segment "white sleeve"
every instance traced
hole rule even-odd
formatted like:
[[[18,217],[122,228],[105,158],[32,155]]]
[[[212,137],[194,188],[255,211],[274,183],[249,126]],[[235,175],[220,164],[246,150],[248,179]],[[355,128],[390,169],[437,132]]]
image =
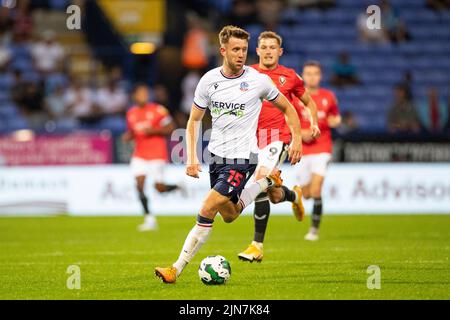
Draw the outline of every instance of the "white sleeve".
[[[261,97],[269,101],[271,101],[275,100],[278,96],[280,92],[276,86],[270,78],[270,77],[264,74],[260,74],[263,78],[262,85],[262,95]]]
[[[210,100],[207,91],[207,86],[203,76],[198,83],[196,87],[194,97],[194,101],[193,101],[195,105],[196,106],[201,109],[206,109],[210,103]]]

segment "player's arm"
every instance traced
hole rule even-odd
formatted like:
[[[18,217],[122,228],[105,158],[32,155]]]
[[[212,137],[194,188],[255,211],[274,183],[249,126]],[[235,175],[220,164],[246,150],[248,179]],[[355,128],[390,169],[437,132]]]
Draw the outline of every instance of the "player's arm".
[[[295,164],[300,161],[302,154],[302,147],[301,128],[299,118],[297,113],[295,109],[292,105],[284,95],[280,93],[275,100],[271,101],[280,111],[284,113],[286,122],[290,130],[292,136],[292,140],[291,144],[289,148],[289,159],[291,164]]]
[[[199,178],[199,173],[201,169],[200,163],[198,159],[196,148],[198,138],[198,134],[201,122],[206,110],[198,108],[194,103],[191,108],[190,116],[188,122],[187,121],[186,138],[187,153],[186,174],[192,177]]]
[[[149,136],[154,135],[164,135],[162,136],[170,135],[175,129],[175,125],[173,121],[171,120],[170,122],[158,128],[149,127],[144,130],[144,133]]]
[[[332,96],[332,101],[327,119],[327,123],[330,128],[336,128],[341,125],[342,120],[340,115],[337,100],[333,93]]]
[[[332,128],[336,128],[341,125],[342,120],[340,115],[339,114],[337,115],[331,115],[327,117],[327,122],[329,127]]]
[[[308,109],[311,116],[310,119],[311,127],[310,125],[311,131],[311,135],[313,139],[318,137],[319,135],[320,137],[320,130],[318,126],[317,106],[316,105],[309,92],[306,88],[305,91],[301,97],[300,98],[300,99],[306,108]]]
[[[132,129],[132,127],[129,116],[129,113],[127,113],[126,117],[127,131],[126,131],[122,134],[121,138],[123,142],[129,142],[133,140],[134,138],[134,133]]]
[[[314,138],[312,136],[312,130],[308,129],[303,129],[303,128],[301,129],[302,135],[302,141],[307,143],[311,142]],[[312,127],[313,121],[310,109],[306,108],[304,109],[307,114],[308,119]]]

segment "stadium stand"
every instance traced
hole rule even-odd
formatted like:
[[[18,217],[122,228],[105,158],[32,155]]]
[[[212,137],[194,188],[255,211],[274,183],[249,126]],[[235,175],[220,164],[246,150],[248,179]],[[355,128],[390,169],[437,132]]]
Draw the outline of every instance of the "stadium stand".
[[[373,44],[362,42],[359,38],[356,22],[357,16],[362,13],[373,1],[336,0],[334,6],[325,10],[315,8],[302,10],[291,7],[285,8],[279,18],[277,30],[284,38],[285,54],[281,61],[286,65],[299,71],[304,61],[312,59],[320,61],[324,68],[325,86],[330,86],[329,82],[336,57],[344,51],[349,54],[351,63],[355,66],[361,84],[335,88],[341,109],[353,113],[361,130],[368,132],[387,132],[386,116],[393,99],[393,87],[403,80],[405,72],[411,72],[412,78],[411,86],[414,100],[424,100],[431,85],[437,89],[441,99],[448,99],[450,79],[450,11],[435,11],[426,6],[426,0],[391,0],[391,5],[395,7],[410,33],[409,41],[395,43]],[[29,121],[11,95],[14,80],[13,71],[21,70],[24,80],[35,83],[45,79],[45,95],[50,95],[57,86],[66,87],[72,77],[84,79],[86,83],[94,79],[97,83],[89,87],[93,92],[100,83],[107,81],[107,68],[103,65],[102,57],[95,54],[98,50],[83,32],[65,32],[62,26],[65,16],[64,7],[70,1],[45,1],[45,15],[37,0],[31,12],[32,19],[37,35],[49,29],[57,32],[57,38],[69,55],[64,70],[42,77],[35,68],[30,50],[31,40],[16,41],[13,36],[6,46],[11,52],[11,61],[0,74],[0,132],[8,132],[30,126]],[[97,122],[99,124],[89,127],[95,129],[107,129],[117,133],[124,129],[123,120],[116,119]],[[216,10],[216,15],[225,15],[231,8],[230,1],[220,1],[209,9]],[[254,23],[245,27],[254,35],[265,29],[262,24]],[[254,51],[256,44],[256,36],[252,37],[250,50]],[[44,125],[40,128],[33,128],[45,132],[49,127]],[[72,129],[85,128],[81,125],[74,125]],[[14,13],[12,9],[9,16],[14,20]],[[59,131],[58,127],[51,126],[53,131]],[[179,108],[180,103],[176,103],[175,108]]]

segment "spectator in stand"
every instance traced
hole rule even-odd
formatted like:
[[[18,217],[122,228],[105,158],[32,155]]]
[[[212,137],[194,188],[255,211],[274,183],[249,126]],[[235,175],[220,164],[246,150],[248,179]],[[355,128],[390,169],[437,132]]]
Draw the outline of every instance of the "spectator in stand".
[[[15,101],[19,107],[23,115],[27,118],[30,125],[33,129],[41,128],[44,124],[47,118],[47,115],[43,107],[44,91],[44,86],[42,81],[38,82],[23,82],[20,84],[19,91],[15,91]]]
[[[426,0],[427,7],[436,11],[442,11],[449,10],[450,8],[450,0]]]
[[[312,9],[310,8],[327,9],[333,7],[336,5],[335,0],[288,0],[289,7],[290,6],[294,6],[300,9]]]
[[[447,122],[445,127],[445,131],[446,129],[449,134],[450,132],[450,92],[447,97],[447,116],[448,114]]]
[[[266,30],[276,30],[278,27],[279,19],[282,11],[284,7],[284,3],[280,0],[256,0],[256,7],[258,15],[259,22],[263,25]]]
[[[128,92],[132,89],[130,84],[129,81],[124,78],[122,68],[119,66],[113,66],[109,71],[109,77],[110,81],[112,81],[116,82],[119,87],[124,90]]]
[[[342,121],[340,126],[336,129],[338,133],[342,134],[346,134],[354,132],[358,130],[358,124],[356,118],[352,112],[348,110],[347,110],[342,113]]]
[[[349,53],[343,52],[339,54],[337,61],[333,64],[333,75],[330,81],[334,86],[340,87],[342,86],[358,84],[359,80],[357,76],[356,69],[350,62]]]
[[[211,52],[209,37],[209,35],[205,27],[205,22],[196,14],[190,11],[186,16],[188,29],[185,35],[182,50],[182,62],[184,67],[188,69],[205,69],[209,64],[209,59]]]
[[[413,100],[412,86],[413,78],[412,72],[408,70],[409,71],[404,72],[402,82],[399,84],[405,89],[406,93],[406,96],[408,100]]]
[[[23,77],[21,70],[17,69],[16,69],[12,71],[13,79],[13,85],[11,91],[11,96],[13,100],[18,104],[20,100],[23,95],[24,90],[25,92],[25,87],[27,84]]]
[[[30,13],[29,0],[22,0],[17,2],[17,6],[13,13],[13,25],[12,30],[15,41],[25,41],[29,40],[33,30],[33,23],[32,18]]]
[[[152,91],[153,101],[164,106],[171,112],[174,110],[174,107],[171,100],[168,89],[165,86],[161,84],[157,84],[153,86]]]
[[[191,70],[186,74],[182,80],[181,85],[181,90],[182,96],[181,100],[180,109],[175,114],[175,121],[179,127],[185,127],[191,110],[192,103],[194,96],[195,89],[201,77],[201,72],[197,70]]]
[[[388,129],[390,133],[418,133],[420,130],[419,118],[415,108],[411,100],[407,100],[407,94],[405,88],[398,84],[395,88],[395,94],[394,101],[388,113],[387,121],[388,125]]]
[[[256,12],[256,8],[253,0],[232,0],[232,6],[231,11],[227,19],[229,24],[240,26],[245,26],[257,23]]]
[[[69,129],[76,127],[76,121],[71,115],[65,100],[65,92],[63,86],[57,85],[54,89],[52,93],[45,98],[44,103],[44,107],[49,117],[49,120],[54,122],[57,128]]]
[[[31,51],[32,56],[36,70],[45,76],[62,70],[65,57],[64,49],[56,40],[56,36],[54,32],[50,30],[48,30],[42,33],[41,40],[33,44]]]
[[[388,0],[382,0],[380,3],[382,28],[387,35],[391,42],[398,43],[408,41],[410,38],[405,22],[401,19],[398,10],[391,5]]]
[[[89,125],[98,123],[101,117],[101,110],[95,103],[94,99],[94,95],[88,87],[82,85],[80,79],[72,79],[71,83],[65,94],[64,98],[66,105],[66,107],[70,114],[76,119],[83,125]]]
[[[0,6],[0,42],[7,44],[11,41],[11,30],[13,25],[13,21],[10,14],[11,11],[5,6]]]
[[[8,66],[11,61],[11,51],[5,43],[0,41],[0,72],[4,73]]]
[[[128,96],[125,90],[119,86],[118,82],[110,79],[108,85],[104,87],[99,89],[96,95],[96,102],[101,111],[103,116],[125,116],[126,110],[128,103]]]
[[[181,83],[182,97],[181,106],[181,110],[184,114],[189,115],[191,110],[192,103],[194,96],[195,89],[201,77],[200,71],[196,70],[190,70],[183,79]]]
[[[443,131],[445,127],[447,121],[449,117],[447,104],[445,100],[440,98],[437,88],[431,86],[428,90],[428,95],[426,100],[419,103],[418,114],[419,114],[422,126],[432,133],[438,133]]]

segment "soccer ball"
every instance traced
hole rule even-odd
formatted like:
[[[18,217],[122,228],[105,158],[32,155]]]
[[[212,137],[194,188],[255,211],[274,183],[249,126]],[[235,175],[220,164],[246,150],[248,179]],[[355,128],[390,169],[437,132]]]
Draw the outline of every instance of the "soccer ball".
[[[222,256],[217,255],[215,256],[209,256],[202,260],[200,264],[198,272],[200,278],[204,284],[212,285],[216,285],[223,284],[230,278],[231,274],[231,267],[229,262]]]

